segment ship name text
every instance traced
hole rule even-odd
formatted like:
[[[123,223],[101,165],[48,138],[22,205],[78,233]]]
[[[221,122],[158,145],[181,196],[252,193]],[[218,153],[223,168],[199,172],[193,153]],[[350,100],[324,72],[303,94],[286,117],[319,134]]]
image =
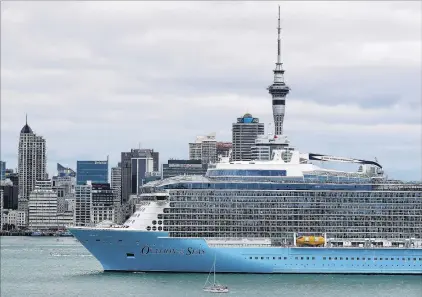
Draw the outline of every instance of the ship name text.
[[[198,248],[191,247],[185,248],[160,248],[153,246],[145,245],[141,250],[141,254],[144,255],[158,255],[165,254],[184,255],[188,256],[193,255],[200,255],[205,254],[205,250],[200,247]]]

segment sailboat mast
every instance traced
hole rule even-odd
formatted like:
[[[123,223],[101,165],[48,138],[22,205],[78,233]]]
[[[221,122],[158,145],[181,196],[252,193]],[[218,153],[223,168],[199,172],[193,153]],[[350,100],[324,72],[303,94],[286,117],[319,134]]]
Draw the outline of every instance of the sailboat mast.
[[[214,263],[214,284],[216,284],[216,274],[215,273],[216,273],[215,269],[216,271],[216,257],[215,255]]]

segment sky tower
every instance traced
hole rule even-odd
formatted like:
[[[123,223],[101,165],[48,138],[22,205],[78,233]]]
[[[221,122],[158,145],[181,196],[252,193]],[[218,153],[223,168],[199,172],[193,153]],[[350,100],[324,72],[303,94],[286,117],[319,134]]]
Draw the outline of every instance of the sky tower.
[[[280,23],[280,5],[278,8],[278,29],[277,27],[278,35],[278,50],[276,66],[274,70],[274,81],[272,85],[267,88],[269,92],[272,96],[272,104],[274,121],[275,135],[283,135],[283,126],[285,111],[285,103],[286,95],[289,93],[290,89],[284,82],[284,75],[283,64],[281,61],[281,43],[280,34],[281,30]]]

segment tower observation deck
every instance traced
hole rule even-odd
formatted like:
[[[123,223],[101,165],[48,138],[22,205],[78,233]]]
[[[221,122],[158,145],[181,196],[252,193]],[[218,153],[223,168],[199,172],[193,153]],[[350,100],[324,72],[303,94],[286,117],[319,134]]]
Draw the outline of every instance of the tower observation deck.
[[[276,66],[274,70],[274,81],[272,85],[267,88],[269,92],[272,96],[272,103],[274,122],[275,131],[274,135],[283,135],[283,126],[285,111],[285,101],[286,97],[290,90],[290,88],[285,84],[284,79],[284,73],[283,64],[281,61],[281,43],[280,34],[281,30],[280,21],[280,5],[278,11],[279,15],[278,20],[278,50]]]

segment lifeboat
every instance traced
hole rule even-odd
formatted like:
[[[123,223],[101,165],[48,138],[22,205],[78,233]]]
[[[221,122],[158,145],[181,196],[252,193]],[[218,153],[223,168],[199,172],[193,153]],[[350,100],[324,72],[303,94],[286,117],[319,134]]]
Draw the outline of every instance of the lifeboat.
[[[321,246],[325,244],[325,240],[324,237],[320,236],[301,236],[296,239],[296,245],[299,246]]]

